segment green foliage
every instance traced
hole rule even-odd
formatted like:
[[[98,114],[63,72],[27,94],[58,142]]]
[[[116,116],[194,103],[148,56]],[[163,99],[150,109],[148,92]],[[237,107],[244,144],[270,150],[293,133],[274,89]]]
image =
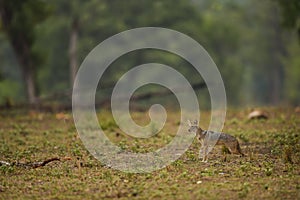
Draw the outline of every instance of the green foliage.
[[[300,89],[300,83],[299,79],[300,75],[300,56],[299,58],[300,52],[300,45],[298,45],[295,41],[290,44],[288,51],[289,53],[289,57],[284,60],[285,66],[286,66],[285,71],[286,76],[285,89],[285,93],[288,98],[292,104],[297,105],[300,101],[300,97],[299,93]]]
[[[3,31],[6,32],[8,38],[11,40],[12,44],[17,46],[25,42],[31,47],[34,43],[36,37],[35,32],[35,27],[40,23],[45,20],[50,13],[50,7],[44,2],[40,0],[37,1],[33,0],[26,0],[22,1],[14,0],[9,1],[1,1],[0,6],[2,14],[2,21]],[[30,54],[34,57],[33,61],[39,61],[39,56],[37,52],[29,48]],[[23,46],[19,46],[19,48],[24,48]]]
[[[18,99],[19,97],[18,91],[20,94],[21,92],[22,87],[18,83],[11,80],[5,79],[6,80],[0,81],[0,103],[7,103],[7,100],[14,101],[14,99]]]
[[[34,31],[33,27],[34,27],[39,23],[45,19],[47,15],[47,9],[46,5],[43,1],[27,0],[22,1],[14,0],[9,1],[1,1],[1,10],[7,14],[7,19],[2,19],[2,23],[5,28],[4,30],[9,33],[8,38],[18,38],[20,32],[25,33],[23,39],[29,42],[29,43],[33,43],[34,39]],[[2,18],[6,18],[3,12]],[[11,22],[7,25],[6,22]]]
[[[292,0],[290,4],[283,0],[264,1],[252,0],[228,0],[224,1],[216,0],[194,1],[179,0],[175,2],[171,0],[146,0],[140,1],[130,0],[126,1],[120,0],[87,1],[81,0],[69,1],[65,0],[43,1],[28,0],[22,1],[14,0],[10,1],[1,1],[1,5],[6,7],[14,13],[11,25],[6,30],[3,23],[0,24],[0,31],[9,31],[8,37],[16,37],[19,33],[23,33],[25,38],[31,45],[30,52],[36,68],[38,87],[43,98],[54,93],[67,91],[70,87],[69,74],[69,45],[71,26],[74,19],[78,19],[79,23],[78,42],[78,63],[81,63],[88,53],[103,40],[119,32],[138,27],[151,26],[170,28],[186,34],[198,41],[209,53],[216,63],[221,73],[226,89],[229,104],[236,106],[243,105],[279,103],[284,102],[297,104],[300,98],[299,89],[299,49],[295,46],[296,39],[295,34],[288,33],[281,29],[278,8],[279,4],[284,17],[284,23],[289,27],[298,28],[299,20],[299,0]],[[119,77],[131,68],[139,64],[150,62],[162,63],[173,67],[189,79],[191,83],[201,82],[202,78],[191,65],[179,57],[170,53],[154,50],[145,50],[129,53],[120,57],[106,71],[102,81],[106,85],[110,86],[117,81]],[[0,99],[9,96],[16,101],[23,100],[25,95],[17,62],[7,44],[7,39],[3,38],[0,33],[0,57],[1,61],[0,70],[3,77],[18,86],[7,95],[8,85],[2,86],[3,90],[0,94]],[[201,90],[197,95],[203,107],[209,108],[209,94],[207,90]],[[110,95],[110,91],[99,94],[102,98]],[[153,91],[161,89],[150,86],[149,90]],[[173,102],[172,97],[162,100],[168,102]]]
[[[289,0],[288,4],[285,0],[272,0],[278,3],[281,9],[283,25],[284,24],[287,28],[291,29],[295,29],[298,31],[299,41],[300,39],[300,11],[299,13],[300,7],[300,1],[298,0]]]

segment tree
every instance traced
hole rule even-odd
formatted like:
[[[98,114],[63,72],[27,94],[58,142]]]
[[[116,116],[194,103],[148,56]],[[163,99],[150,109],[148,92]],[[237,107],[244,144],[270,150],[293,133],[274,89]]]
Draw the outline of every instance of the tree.
[[[289,0],[288,2],[285,0],[274,0],[277,2],[281,9],[281,12],[284,26],[290,29],[296,29],[298,33],[298,37],[300,41],[300,0]]]
[[[98,18],[100,22],[106,21],[110,22],[109,18],[111,18],[110,13],[105,12],[103,15],[103,11],[105,11],[107,2],[105,0],[100,2],[96,0],[87,1],[81,0],[75,0],[71,1],[65,0],[55,0],[47,3],[52,5],[55,10],[53,15],[48,18],[52,19],[43,26],[50,31],[57,32],[62,31],[59,37],[53,37],[57,41],[53,43],[60,43],[59,45],[63,44],[63,48],[56,49],[53,54],[61,56],[65,61],[62,67],[61,63],[54,62],[52,63],[60,68],[65,68],[65,64],[69,66],[68,81],[69,79],[69,87],[72,88],[81,59],[82,55],[81,46],[83,34],[87,32],[85,29],[90,26],[94,26],[94,20]],[[59,27],[53,26],[53,21],[59,21],[60,25]],[[94,41],[94,36],[89,36],[88,41]],[[110,24],[106,26],[114,26],[114,24]],[[67,81],[67,76],[63,78]],[[103,31],[103,32],[107,32],[107,29]],[[86,39],[83,43],[87,43]],[[83,54],[86,55],[87,51]]]
[[[34,43],[36,38],[34,30],[36,26],[46,18],[49,11],[47,5],[43,2],[45,1],[27,0],[20,1],[16,0],[0,0],[0,14],[2,25],[2,30],[6,33],[7,37],[10,42],[15,53],[19,64],[20,65],[27,90],[27,95],[29,103],[33,104],[37,103],[37,88],[35,80],[35,74],[37,65],[41,62],[40,55],[32,49]]]
[[[56,1],[52,2],[55,4],[56,9],[55,14],[56,14],[61,18],[66,18],[69,24],[68,26],[69,30],[69,49],[68,53],[69,63],[69,73],[70,87],[72,88],[76,75],[78,68],[78,41],[80,26],[80,11],[82,11],[82,5],[86,4],[87,2],[80,0],[67,1],[63,1],[59,0],[61,1]]]

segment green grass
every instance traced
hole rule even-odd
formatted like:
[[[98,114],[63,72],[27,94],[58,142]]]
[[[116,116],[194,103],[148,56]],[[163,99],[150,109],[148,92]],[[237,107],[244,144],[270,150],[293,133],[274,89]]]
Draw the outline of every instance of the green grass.
[[[246,156],[242,157],[226,154],[222,147],[216,147],[210,155],[208,164],[198,161],[199,143],[196,139],[187,152],[171,165],[152,173],[138,174],[125,173],[108,168],[90,155],[85,148],[78,136],[72,120],[69,115],[66,119],[58,119],[55,114],[32,112],[28,113],[8,112],[0,114],[0,160],[10,162],[18,162],[23,163],[41,161],[51,157],[71,158],[60,161],[54,161],[43,167],[34,169],[15,166],[0,166],[0,199],[145,199],[267,199],[300,199],[300,114],[294,113],[293,109],[267,108],[270,116],[268,120],[247,121],[247,110],[228,110],[224,131],[237,137]],[[169,113],[167,124],[160,133],[149,139],[134,139],[123,133],[117,126],[109,113],[103,112],[98,114],[100,123],[109,139],[125,150],[135,152],[149,152],[161,147],[170,142],[176,133],[179,123],[179,113],[173,112]],[[147,113],[131,113],[138,124],[144,125],[148,123]],[[209,112],[203,112],[201,116],[201,125],[206,129],[210,116]]]

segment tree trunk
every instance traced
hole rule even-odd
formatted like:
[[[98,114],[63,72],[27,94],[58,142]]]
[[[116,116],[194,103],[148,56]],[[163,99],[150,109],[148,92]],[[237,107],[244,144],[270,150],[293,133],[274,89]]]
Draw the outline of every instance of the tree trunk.
[[[32,69],[28,69],[28,70],[23,69],[23,76],[26,84],[27,92],[28,99],[30,104],[32,105],[37,103],[36,90],[35,83],[34,74]]]
[[[280,26],[279,11],[277,10],[275,6],[271,12],[272,16],[271,21],[271,27],[273,31],[272,39],[271,40],[272,42],[270,51],[271,51],[273,56],[271,62],[272,66],[270,74],[270,93],[271,103],[274,105],[278,105],[282,100],[282,93],[284,77],[284,71],[282,61],[282,57],[286,56],[286,50],[284,46],[283,38],[282,37],[283,33],[281,28]]]
[[[17,58],[19,64],[21,68],[26,88],[27,97],[30,104],[32,105],[37,103],[36,91],[34,63],[33,55],[31,51],[31,44],[32,42],[26,34],[29,33],[19,32],[17,30],[13,25],[13,11],[9,8],[4,6],[3,2],[1,2],[0,11],[0,15],[3,26],[3,30],[5,31],[8,38],[12,46]]]
[[[78,67],[77,56],[77,45],[78,37],[79,25],[79,21],[77,17],[74,17],[72,22],[71,29],[70,38],[69,49],[69,53],[70,71],[70,85],[72,89],[74,83]]]
[[[25,83],[27,96],[29,104],[33,105],[37,103],[36,88],[35,75],[35,71],[34,69],[32,55],[30,54],[30,50],[29,46],[26,41],[22,39],[22,35],[18,38],[14,38],[10,37],[10,40],[14,50],[15,51],[18,62],[20,65],[23,77]]]

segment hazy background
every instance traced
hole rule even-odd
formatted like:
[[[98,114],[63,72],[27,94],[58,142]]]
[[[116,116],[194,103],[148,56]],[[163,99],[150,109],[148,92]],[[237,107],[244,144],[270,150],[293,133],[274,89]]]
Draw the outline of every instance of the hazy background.
[[[299,105],[300,99],[300,47],[299,43],[300,25],[300,0],[267,0],[263,1],[255,0],[141,0],[89,0],[53,0],[49,1],[35,0],[0,0],[0,104],[8,106],[34,104],[48,104],[71,105],[71,90],[76,71],[83,60],[92,49],[102,41],[114,34],[133,28],[148,26],[164,27],[176,30],[188,35],[199,42],[208,52],[216,63],[222,75],[226,89],[229,106],[235,107],[260,105]],[[98,105],[105,106],[114,85],[120,76],[136,65],[151,62],[163,63],[173,67],[187,77],[191,84],[198,86],[196,91],[202,107],[209,107],[209,98],[207,90],[202,84],[202,78],[188,63],[177,56],[166,52],[155,50],[140,50],[125,55],[116,60],[105,73],[101,80],[104,90],[97,95]],[[161,99],[161,93],[165,88],[153,85],[148,85],[137,91],[137,95],[151,94],[142,98],[137,98],[136,104],[138,109],[157,100],[170,106],[176,105],[176,98],[170,94]]]

